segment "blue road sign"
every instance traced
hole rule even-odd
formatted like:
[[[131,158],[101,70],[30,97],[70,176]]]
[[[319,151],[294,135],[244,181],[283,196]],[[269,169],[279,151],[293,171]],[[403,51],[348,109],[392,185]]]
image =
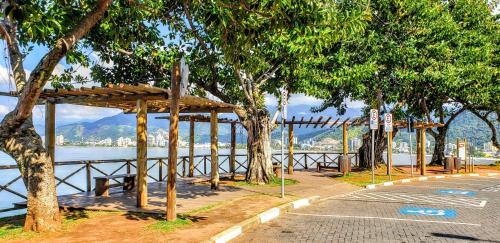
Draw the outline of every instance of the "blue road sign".
[[[447,195],[454,195],[467,196],[471,197],[476,195],[476,192],[463,190],[455,189],[443,189],[439,190],[436,190],[437,195],[438,194]]]
[[[457,214],[455,209],[444,209],[426,208],[410,207],[406,207],[404,208],[400,208],[400,213],[404,215],[428,216],[442,217],[449,218],[455,218]]]

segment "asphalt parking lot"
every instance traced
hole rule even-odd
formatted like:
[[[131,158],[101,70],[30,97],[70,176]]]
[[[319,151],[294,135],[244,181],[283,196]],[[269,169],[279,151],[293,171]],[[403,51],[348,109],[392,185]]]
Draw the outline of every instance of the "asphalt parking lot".
[[[396,185],[369,190],[365,189],[347,194],[325,199],[308,207],[287,213],[274,220],[243,233],[235,242],[412,242],[500,242],[500,176],[478,177],[461,177],[422,181]]]

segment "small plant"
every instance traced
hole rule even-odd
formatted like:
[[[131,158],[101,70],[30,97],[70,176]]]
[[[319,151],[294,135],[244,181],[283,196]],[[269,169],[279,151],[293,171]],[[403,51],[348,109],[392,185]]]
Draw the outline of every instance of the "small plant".
[[[148,225],[148,228],[154,230],[164,232],[170,232],[180,228],[186,227],[192,224],[192,221],[185,217],[181,216],[179,216],[176,220],[172,222],[164,220],[159,220],[158,222]]]

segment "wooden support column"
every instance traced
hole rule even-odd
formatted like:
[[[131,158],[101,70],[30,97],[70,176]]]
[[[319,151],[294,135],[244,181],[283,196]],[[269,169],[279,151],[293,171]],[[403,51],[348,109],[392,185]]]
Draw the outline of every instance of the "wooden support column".
[[[210,127],[211,133],[210,131],[211,143],[211,175],[210,179],[211,183],[211,189],[214,190],[218,190],[219,188],[219,178],[218,157],[218,121],[217,112],[215,111],[211,111],[210,123]]]
[[[171,90],[170,115],[169,138],[168,168],[167,191],[167,211],[166,215],[167,221],[176,221],[176,187],[177,165],[178,143],[179,110],[180,86],[181,79],[180,74],[180,66],[179,62],[175,62],[172,69]]]
[[[45,120],[45,146],[47,150],[47,152],[51,159],[53,168],[55,169],[55,142],[56,138],[55,125],[55,103],[48,102],[46,103]]]
[[[420,135],[421,133],[419,128],[417,128],[416,131],[416,165],[417,169],[420,169],[421,167],[421,158],[420,160],[421,153],[420,148],[421,148],[420,144],[421,145]]]
[[[230,152],[230,165],[229,163],[230,169],[230,173],[232,174],[232,178],[234,179],[236,167],[236,124],[237,123],[233,122],[231,124],[231,133]]]
[[[426,129],[424,128],[420,130],[420,140],[421,140],[420,144],[421,156],[420,154],[421,166],[421,175],[426,175]]]
[[[137,102],[137,117],[136,115],[137,122],[136,127],[137,137],[136,135],[137,143],[137,207],[141,208],[145,208],[148,204],[147,185],[147,104],[146,100],[140,99]]]
[[[189,144],[189,172],[188,176],[191,177],[195,176],[194,175],[194,171],[195,167],[194,162],[194,145],[195,139],[194,141],[195,127],[195,123],[193,118],[191,117],[190,117]]]
[[[388,174],[389,176],[392,171],[393,160],[392,159],[392,147],[393,135],[392,137],[393,132],[391,131],[386,133],[388,137],[387,144],[387,176]]]
[[[348,124],[344,122],[342,126],[343,128],[343,162],[342,160],[344,170],[342,171],[343,175],[346,175],[350,167],[348,164]]]
[[[288,174],[293,174],[294,170],[294,133],[293,128],[294,130],[294,125],[292,124],[288,124],[289,131],[288,132],[288,139],[289,143],[288,150]]]

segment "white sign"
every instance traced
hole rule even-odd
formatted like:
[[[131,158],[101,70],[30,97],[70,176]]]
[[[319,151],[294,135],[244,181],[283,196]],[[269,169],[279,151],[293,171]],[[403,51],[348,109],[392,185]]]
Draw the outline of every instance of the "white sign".
[[[466,147],[464,142],[459,142],[458,145],[458,153],[457,157],[463,160],[467,159],[466,158]]]
[[[378,128],[378,110],[376,109],[371,109],[370,112],[370,129],[375,130],[379,129]]]
[[[287,119],[287,112],[288,94],[286,89],[283,89],[282,92],[281,108],[282,114],[282,119]]]
[[[181,97],[185,95],[187,91],[188,83],[189,69],[188,65],[187,65],[184,57],[182,57],[180,61],[181,82],[180,85],[180,95]]]
[[[393,130],[393,125],[392,114],[388,113],[384,115],[384,122],[385,132],[392,132]]]

